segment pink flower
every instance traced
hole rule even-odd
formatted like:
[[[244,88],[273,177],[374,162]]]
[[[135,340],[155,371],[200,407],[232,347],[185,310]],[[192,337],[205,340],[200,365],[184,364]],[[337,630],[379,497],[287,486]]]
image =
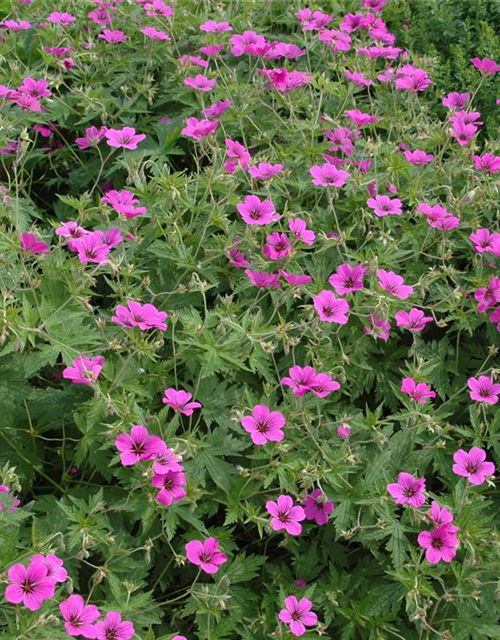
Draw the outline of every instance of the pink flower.
[[[379,121],[379,118],[376,117],[369,114],[363,113],[358,109],[354,109],[352,110],[345,110],[344,114],[348,116],[354,124],[358,127],[362,127]]]
[[[278,411],[270,411],[268,405],[256,405],[252,410],[252,416],[246,416],[242,418],[241,423],[244,429],[251,434],[252,442],[256,445],[265,445],[268,441],[277,442],[283,440],[284,434],[282,430],[286,423],[284,416]]]
[[[86,16],[96,24],[101,25],[111,25],[112,19],[115,15],[111,12],[106,9],[108,8],[104,7],[99,7],[94,11],[90,11]]]
[[[344,72],[348,80],[357,86],[363,87],[367,87],[373,85],[373,80],[367,78],[360,72],[356,71],[352,72],[346,68]]]
[[[250,195],[245,197],[244,203],[239,203],[236,207],[242,218],[247,224],[263,226],[280,219],[280,215],[276,213],[273,203],[268,199],[263,200],[261,201],[259,197],[254,195]]]
[[[73,636],[82,636],[85,638],[92,639],[96,638],[93,623],[99,618],[101,614],[98,608],[94,605],[86,605],[82,596],[78,595],[72,595],[58,605],[65,623],[65,628],[68,635]]]
[[[7,495],[7,506],[6,513],[9,514],[16,510],[21,503],[19,499],[15,499],[14,495]],[[11,493],[9,487],[4,485],[0,485],[0,493],[9,494]],[[0,512],[3,511],[5,503],[0,501]]]
[[[267,244],[264,245],[263,250],[264,256],[272,260],[279,260],[285,257],[291,252],[292,246],[290,240],[286,234],[277,232],[274,232],[267,236],[266,240]]]
[[[127,328],[138,327],[144,331],[155,328],[165,331],[168,327],[163,321],[168,318],[168,313],[158,311],[154,305],[148,303],[143,305],[135,301],[129,301],[127,304],[128,309],[122,305],[118,305],[116,309],[116,315],[112,316],[111,320]]]
[[[143,34],[153,40],[158,41],[170,41],[171,37],[166,33],[155,28],[150,26],[148,26],[140,30]]]
[[[104,234],[98,230],[94,232],[90,232],[73,241],[72,244],[72,250],[78,252],[78,257],[81,263],[84,264],[90,262],[98,264],[106,263],[107,257],[110,251],[110,247],[104,241]]]
[[[186,480],[184,473],[181,471],[167,471],[166,473],[160,474],[155,474],[152,479],[152,486],[161,490],[156,497],[157,502],[166,506],[170,506],[174,503],[176,503],[185,498],[187,494],[185,490]]]
[[[311,494],[307,494],[303,503],[304,512],[307,520],[314,520],[319,526],[324,525],[328,522],[329,514],[333,512],[335,507],[333,503],[327,500],[327,499],[320,489],[315,489]]]
[[[500,65],[495,61],[491,59],[487,58],[481,59],[477,57],[470,60],[478,70],[485,75],[488,75],[496,73],[500,71]]]
[[[312,387],[316,378],[316,371],[313,367],[307,366],[303,368],[297,365],[295,365],[289,369],[289,377],[285,377],[281,380],[281,384],[292,388],[294,395],[300,397],[312,390]]]
[[[27,568],[19,563],[12,566],[8,572],[8,578],[10,583],[7,587],[5,593],[5,597],[8,602],[14,604],[18,604],[22,602],[29,610],[34,611],[40,609],[44,600],[52,598],[54,594],[56,581],[47,578],[48,570],[47,566],[39,562],[34,562],[29,564]]]
[[[337,381],[333,380],[329,374],[323,373],[318,373],[314,379],[311,385],[311,390],[313,394],[320,398],[326,397],[333,391],[337,391],[341,386]]]
[[[422,404],[426,404],[427,398],[436,398],[436,393],[430,390],[430,386],[425,383],[417,383],[412,377],[408,377],[403,379],[401,389],[402,392],[405,393],[418,402]]]
[[[246,148],[243,145],[236,141],[226,138],[225,142],[226,144],[226,152],[229,158],[234,158],[241,167],[244,170],[248,168],[250,159],[250,155]]]
[[[184,84],[189,87],[203,92],[207,92],[211,90],[216,85],[217,81],[216,79],[210,79],[205,76],[199,73],[196,77],[188,77],[184,80]]]
[[[331,143],[329,150],[332,152],[340,151],[347,155],[352,155],[354,148],[353,141],[356,135],[356,134],[347,128],[336,128],[332,131],[327,129],[323,132]]]
[[[84,150],[90,147],[96,147],[99,143],[104,137],[107,129],[104,125],[99,128],[92,126],[87,128],[84,137],[76,138],[75,142],[76,142],[80,150]]]
[[[435,527],[440,527],[445,524],[448,524],[452,522],[454,518],[452,513],[445,507],[441,508],[439,504],[435,501],[433,501],[430,510],[426,513],[427,517],[434,523]]]
[[[104,620],[95,624],[94,628],[96,633],[95,638],[98,640],[129,640],[134,636],[135,632],[133,625],[130,621],[122,621],[120,613],[116,611],[111,611],[105,616]]]
[[[462,93],[452,92],[445,96],[442,100],[442,104],[447,107],[451,110],[458,110],[466,108],[467,105],[470,99],[470,95],[467,93]]]
[[[486,462],[486,452],[478,447],[472,447],[468,454],[465,450],[460,449],[454,453],[453,458],[455,463],[453,466],[453,472],[458,475],[467,478],[473,485],[480,485],[484,483],[487,476],[493,475],[495,471],[495,465],[491,462]]]
[[[180,458],[177,457],[172,449],[168,448],[166,444],[161,439],[153,454],[153,470],[155,474],[165,474],[171,471],[175,472],[179,472],[183,471],[183,467],[180,463]]]
[[[307,73],[296,70],[288,71],[283,68],[279,69],[273,69],[269,70],[265,69],[259,69],[257,70],[271,82],[266,84],[266,86],[271,86],[279,92],[283,93],[287,93],[305,84],[309,84],[313,78]]]
[[[367,201],[367,206],[374,210],[375,216],[382,217],[389,215],[402,215],[402,204],[401,200],[382,195],[376,195],[375,198],[369,198]]]
[[[51,96],[51,92],[48,88],[48,82],[43,79],[37,81],[30,77],[23,78],[23,84],[19,87],[18,91],[23,94],[35,99]]]
[[[221,53],[224,48],[224,45],[205,45],[207,46],[200,47],[199,51],[205,55],[209,57],[216,57]]]
[[[484,312],[493,306],[500,302],[500,278],[494,278],[489,283],[487,287],[479,288],[474,294],[475,299],[479,302],[478,307],[478,312]]]
[[[367,16],[361,13],[355,14],[349,13],[343,16],[343,21],[340,25],[340,29],[349,33],[354,32],[362,28],[368,28],[370,22]]]
[[[119,213],[123,214],[128,218],[133,218],[147,213],[146,207],[137,207],[133,205],[140,204],[140,202],[133,193],[125,189],[120,191],[112,190],[108,191],[105,196],[101,197],[101,202],[109,204]]]
[[[293,499],[287,495],[280,495],[276,501],[266,501],[266,509],[271,516],[271,525],[274,531],[279,531],[284,530],[292,536],[298,536],[302,531],[302,525],[298,524],[307,517],[302,507],[293,505]]]
[[[9,20],[5,20],[0,24],[5,28],[10,30],[13,32],[17,32],[30,29],[32,25],[29,21],[19,20],[21,21]]]
[[[475,164],[475,168],[479,170],[492,173],[496,173],[500,172],[500,156],[495,156],[485,152],[482,156],[474,155],[473,158]]]
[[[380,269],[377,272],[380,288],[390,294],[402,299],[406,299],[413,294],[413,287],[403,284],[404,280],[402,276],[400,276],[394,272]]]
[[[211,121],[207,119],[198,120],[196,117],[189,117],[186,122],[186,127],[180,132],[187,137],[191,137],[199,142],[205,137],[214,133],[217,129],[219,122],[217,119]]]
[[[313,179],[312,181],[314,185],[326,187],[343,187],[349,178],[349,173],[344,170],[339,170],[330,163],[326,163],[320,166],[315,164],[309,171]]]
[[[411,92],[420,92],[424,90],[433,83],[432,81],[426,72],[421,69],[413,69],[412,71],[408,71],[396,78],[396,89],[405,90]]]
[[[52,580],[57,583],[61,583],[66,580],[68,574],[66,570],[63,566],[63,560],[52,554],[45,556],[41,554],[36,554],[30,558],[29,562],[31,563],[35,562],[44,565],[47,569],[46,580]]]
[[[339,51],[350,51],[352,39],[347,33],[333,29],[325,29],[319,32],[318,38],[320,41],[325,43],[331,47],[332,53],[336,53]]]
[[[337,267],[336,273],[331,275],[329,278],[330,285],[335,288],[338,294],[342,295],[363,289],[363,278],[368,269],[368,268],[361,265],[352,266],[347,263],[343,263]]]
[[[187,558],[191,563],[200,567],[205,572],[209,574],[214,574],[218,572],[219,566],[227,562],[227,558],[225,554],[219,551],[219,541],[212,537],[208,537],[203,543],[198,540],[194,540],[186,544],[185,547]]]
[[[327,290],[323,290],[318,295],[314,297],[314,306],[318,313],[321,321],[332,322],[339,324],[345,324],[348,322],[348,318],[346,314],[350,308],[348,302],[340,298],[337,298],[333,292]]]
[[[290,596],[284,599],[285,608],[281,610],[278,617],[283,622],[289,626],[292,634],[298,637],[304,635],[306,631],[306,626],[314,626],[317,622],[317,615],[311,611],[313,605],[311,601],[304,597],[299,602],[295,596]]]
[[[227,21],[218,22],[212,19],[207,21],[200,26],[200,30],[205,32],[219,34],[225,32],[232,31],[233,29]]]
[[[290,230],[294,238],[310,246],[313,244],[316,237],[314,231],[307,229],[307,222],[300,218],[295,219],[288,219],[288,225]]]
[[[352,430],[351,429],[348,425],[342,424],[344,425],[340,425],[337,429],[337,433],[341,438],[345,439],[349,438],[350,435]]]
[[[256,166],[250,167],[248,170],[251,176],[256,179],[263,180],[270,180],[283,169],[283,164],[272,164],[263,162]]]
[[[20,248],[27,253],[35,254],[43,254],[48,255],[50,252],[49,245],[44,242],[37,240],[35,235],[24,231],[20,238]]]
[[[434,156],[432,154],[428,154],[421,150],[417,149],[413,152],[408,150],[404,152],[405,157],[407,161],[416,166],[427,164],[434,160]]]
[[[202,110],[202,114],[206,116],[207,118],[212,117],[216,117],[221,115],[231,106],[232,102],[231,100],[223,100],[217,102],[209,107]]]
[[[244,254],[238,250],[236,246],[229,247],[229,255],[227,256],[230,263],[237,268],[251,267],[251,263],[247,261]],[[235,246],[239,242],[240,238],[236,237],[234,241]]]
[[[76,21],[76,17],[70,14],[66,13],[62,13],[55,11],[48,16],[47,21],[55,24],[59,24],[63,26],[67,26],[72,23]]]
[[[441,560],[448,563],[456,556],[456,549],[459,545],[459,541],[455,534],[459,528],[449,524],[444,524],[431,532],[427,531],[423,531],[419,534],[417,539],[420,546],[426,550],[426,559],[432,564],[436,564]]]
[[[178,59],[178,63],[183,66],[198,66],[204,68],[209,68],[209,62],[199,56],[188,55],[184,54]]]
[[[266,272],[253,271],[249,269],[246,269],[245,272],[251,283],[258,287],[263,288],[271,287],[273,288],[277,288],[281,286],[281,284],[278,280],[279,278],[279,274],[270,274]]]
[[[120,30],[114,30],[106,29],[100,34],[98,34],[98,38],[104,40],[110,44],[117,44],[127,40],[129,37]]]
[[[195,401],[191,403],[192,394],[184,390],[177,390],[173,388],[169,388],[164,391],[165,396],[162,400],[163,403],[170,406],[176,411],[188,416],[192,415],[194,410],[202,407],[201,403]]]
[[[451,136],[455,138],[460,145],[463,146],[470,143],[472,139],[477,132],[477,127],[471,124],[465,124],[462,120],[457,120],[452,123],[452,127]]]
[[[265,45],[265,37],[254,32],[255,31],[247,30],[242,34],[235,35],[230,38],[230,42],[232,45],[231,54],[237,57],[240,57],[246,53],[253,53],[255,47],[261,47]]]
[[[320,11],[313,11],[307,7],[299,11],[295,14],[299,21],[303,26],[303,31],[319,31],[325,27],[334,18],[331,15],[325,14]]]
[[[310,283],[312,281],[312,277],[306,274],[302,275],[303,274],[299,274],[287,273],[286,271],[279,269],[278,272],[285,280],[291,287],[298,286],[303,286]]]
[[[173,8],[171,6],[167,5],[161,0],[151,0],[145,4],[146,14],[149,16],[160,16],[168,18],[172,16],[174,12]]]
[[[389,484],[387,485],[387,489],[390,495],[394,498],[396,498],[396,504],[407,504],[414,508],[420,508],[425,502],[425,478],[420,478],[416,479],[412,474],[405,472],[401,472],[398,476],[398,482]]]
[[[132,150],[136,149],[138,144],[146,138],[146,134],[136,134],[135,128],[131,127],[125,127],[121,129],[107,129],[105,136],[107,140],[107,144],[112,147],[128,149]]]
[[[495,246],[500,244],[500,234],[495,232],[491,233],[487,228],[480,228],[469,236],[469,238],[473,244],[474,248],[477,253],[490,252],[494,252]]]
[[[377,339],[381,339],[385,341],[389,340],[389,332],[391,328],[391,324],[386,320],[382,318],[379,318],[376,314],[372,313],[369,317],[370,327],[363,326],[363,330],[366,335],[370,335]]]
[[[91,359],[83,355],[82,356],[73,360],[73,367],[66,367],[62,373],[63,378],[71,380],[75,384],[82,384],[89,385],[97,380],[101,372],[104,360],[104,357],[100,356]]]
[[[131,429],[130,434],[120,434],[115,441],[115,445],[121,453],[120,458],[122,466],[131,466],[141,461],[148,460],[152,458],[156,453],[162,450],[163,442],[159,436],[155,435],[150,436],[146,427],[141,425],[134,425]]]
[[[425,324],[433,321],[432,317],[425,316],[424,312],[416,308],[412,308],[409,312],[404,311],[400,311],[395,314],[395,318],[398,326],[407,328],[411,331],[416,332],[420,332],[425,328]]]
[[[479,378],[470,377],[467,382],[470,392],[470,398],[478,402],[484,402],[488,404],[493,405],[498,402],[498,396],[500,393],[500,384],[494,382],[490,376],[479,376]]]

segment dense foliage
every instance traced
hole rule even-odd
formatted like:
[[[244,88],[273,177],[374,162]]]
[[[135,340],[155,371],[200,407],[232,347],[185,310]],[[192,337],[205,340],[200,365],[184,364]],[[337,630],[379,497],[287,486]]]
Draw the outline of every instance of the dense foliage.
[[[292,0],[178,0],[170,6],[161,0],[1,0],[0,162],[0,634],[8,640],[55,640],[69,635],[106,640],[204,640],[325,637],[348,640],[499,639],[500,497],[493,472],[500,461],[499,360],[500,319],[499,126],[500,10],[494,0],[333,0],[306,7]]]

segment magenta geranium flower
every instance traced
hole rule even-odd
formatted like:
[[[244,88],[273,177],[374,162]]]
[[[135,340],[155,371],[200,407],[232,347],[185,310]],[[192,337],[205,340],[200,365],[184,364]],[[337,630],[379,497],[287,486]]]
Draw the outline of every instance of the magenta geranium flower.
[[[123,214],[128,218],[133,218],[147,213],[146,207],[141,206],[137,206],[140,202],[133,193],[125,189],[121,190],[122,191],[112,190],[108,191],[105,196],[101,197],[101,202],[109,204],[119,213]]]
[[[484,312],[496,304],[500,303],[500,278],[494,278],[488,283],[487,287],[482,287],[476,290],[473,297],[478,301],[478,312]]]
[[[380,288],[390,294],[402,299],[407,299],[413,292],[413,287],[404,284],[404,278],[394,272],[380,269],[377,272]]]
[[[183,471],[183,466],[179,463],[181,462],[180,458],[176,456],[174,451],[166,446],[164,441],[160,441],[153,454],[153,470],[155,474],[165,474],[171,471],[175,472],[179,472]]]
[[[367,206],[373,210],[376,216],[381,217],[388,215],[402,215],[402,204],[401,200],[382,195],[377,195],[373,198],[369,198],[367,201]]]
[[[402,392],[405,393],[418,402],[422,404],[426,404],[427,398],[436,398],[436,393],[430,390],[430,386],[425,383],[417,383],[412,377],[408,377],[403,379],[401,389]]]
[[[20,248],[27,253],[35,254],[41,254],[48,255],[50,252],[49,245],[42,241],[39,241],[35,235],[24,231],[20,237]]]
[[[338,266],[336,272],[329,277],[329,282],[332,287],[335,288],[338,294],[342,295],[363,289],[363,278],[368,269],[369,268],[358,265],[352,266],[346,262]]]
[[[45,556],[41,554],[36,554],[30,558],[29,562],[31,563],[36,562],[44,565],[47,569],[46,579],[51,580],[57,583],[61,583],[65,581],[68,574],[63,565],[63,560],[52,554],[48,554]]]
[[[45,79],[35,80],[31,77],[27,77],[23,79],[23,83],[18,89],[19,92],[28,96],[32,98],[37,99],[50,96],[51,92],[48,88],[48,83]]]
[[[74,359],[71,367],[66,367],[62,373],[63,378],[71,380],[73,384],[82,384],[89,385],[97,380],[101,372],[104,360],[103,356],[97,356],[91,359],[83,355],[78,358]]]
[[[210,79],[200,73],[194,77],[188,77],[184,80],[184,84],[189,87],[199,91],[206,92],[210,91],[216,85],[217,81],[216,79]]]
[[[362,87],[367,87],[373,85],[373,80],[367,78],[360,72],[356,71],[352,72],[346,68],[344,72],[348,80],[357,86]]]
[[[425,315],[423,311],[413,307],[409,312],[403,311],[398,311],[395,315],[397,326],[404,327],[414,332],[420,332],[424,329],[426,324],[433,321],[433,318]]]
[[[454,518],[452,513],[445,507],[441,507],[436,501],[432,501],[430,510],[426,514],[428,518],[432,521],[437,529],[443,525],[448,524],[452,522]]]
[[[112,316],[111,320],[127,328],[138,327],[144,331],[154,328],[164,331],[168,328],[164,322],[168,317],[168,313],[158,311],[154,305],[147,303],[143,305],[135,301],[128,301],[126,307],[122,305],[118,305],[116,309],[116,315]]]
[[[166,473],[160,474],[155,474],[152,479],[152,486],[161,490],[156,497],[158,503],[168,506],[181,500],[187,495],[185,488],[186,482],[186,477],[182,471],[167,471]]]
[[[231,100],[223,100],[217,102],[209,107],[202,110],[202,114],[208,118],[213,117],[217,117],[221,115],[231,106],[232,102]],[[191,118],[187,120],[192,120]]]
[[[485,152],[482,156],[476,155],[473,156],[473,160],[475,164],[475,168],[478,170],[487,172],[492,173],[496,173],[500,172],[500,156],[496,156]]]
[[[62,616],[65,622],[65,628],[68,635],[73,636],[82,636],[85,638],[92,639],[96,638],[93,623],[99,618],[101,614],[98,608],[94,605],[86,605],[82,596],[74,594],[59,604],[59,608]]]
[[[272,164],[270,163],[262,162],[255,166],[249,167],[248,171],[253,178],[261,180],[270,180],[277,174],[282,171],[284,165],[280,164]]]
[[[274,232],[266,237],[266,243],[263,248],[263,253],[265,257],[274,260],[280,260],[289,254],[292,249],[291,241],[285,233]]]
[[[345,424],[341,425],[337,428],[337,433],[341,438],[346,439],[350,437],[351,433],[351,427]]]
[[[268,199],[261,200],[258,196],[251,195],[246,196],[243,203],[239,203],[236,207],[242,218],[247,224],[263,226],[280,219],[280,215],[276,213],[273,203]]]
[[[458,110],[465,109],[470,99],[470,94],[466,93],[451,92],[446,96],[442,100],[442,104],[448,108],[453,111]]]
[[[200,25],[200,30],[205,32],[219,34],[225,32],[232,31],[233,29],[229,23],[230,22],[224,21],[218,22],[212,19]]]
[[[312,281],[312,277],[306,274],[299,274],[289,273],[279,268],[278,272],[285,280],[290,286],[294,287],[299,286],[303,286],[310,283]]]
[[[467,382],[469,389],[471,389],[470,394],[470,398],[478,402],[483,402],[492,405],[496,404],[498,401],[498,397],[500,393],[500,384],[494,382],[490,376],[479,376],[478,378],[470,377]]]
[[[6,513],[9,514],[17,509],[21,503],[20,499],[15,499],[9,487],[5,485],[0,485],[0,493],[7,494],[6,499],[7,499],[7,503],[0,501],[0,512],[4,510],[4,506],[6,506]]]
[[[311,494],[307,494],[303,503],[304,512],[307,520],[314,520],[319,525],[324,525],[328,522],[329,516],[334,510],[334,504],[327,499],[320,489],[315,489]]]
[[[76,17],[66,12],[62,13],[57,11],[54,11],[48,16],[47,21],[55,24],[59,24],[63,26],[67,26],[71,23],[76,21]]]
[[[89,232],[72,242],[72,249],[78,253],[78,258],[82,264],[90,263],[101,264],[107,262],[107,258],[110,251],[110,248],[108,244],[104,242],[104,234],[98,230],[93,232]]]
[[[253,271],[249,269],[245,269],[244,273],[246,274],[252,284],[260,288],[277,288],[281,286],[281,284],[279,281],[279,273],[271,274],[267,272],[263,272]]]
[[[92,126],[86,129],[85,136],[74,139],[80,150],[84,150],[91,147],[96,147],[99,143],[104,137],[107,129],[104,125],[99,128]]]
[[[115,611],[110,611],[105,617],[103,621],[96,623],[94,627],[96,635],[94,636],[98,640],[129,640],[134,636],[135,632],[132,622],[128,621],[123,621],[119,612]]]
[[[159,436],[155,435],[150,435],[146,427],[141,425],[134,425],[131,429],[130,434],[121,434],[115,441],[115,445],[121,453],[120,458],[122,465],[127,466],[131,466],[141,461],[150,459],[158,452],[162,450],[163,442]]]
[[[170,41],[171,37],[166,33],[155,28],[150,26],[148,26],[140,30],[143,34],[153,40],[158,41]]]
[[[481,59],[477,57],[470,59],[476,69],[485,75],[490,75],[496,73],[500,71],[500,64],[493,60],[488,58]]]
[[[63,237],[68,238],[67,245],[70,250],[74,251],[74,240],[78,239],[89,232],[78,224],[78,222],[74,221],[68,221],[62,223],[59,227],[55,229],[56,235]]]
[[[266,501],[266,509],[271,516],[271,525],[274,531],[279,531],[284,530],[292,536],[298,536],[302,531],[302,527],[299,523],[306,518],[303,508],[300,506],[294,506],[292,497],[286,495],[280,495],[276,501]]]
[[[469,236],[469,238],[473,244],[474,249],[477,253],[494,252],[496,245],[500,246],[500,234],[495,232],[491,232],[486,228],[480,228]]]
[[[120,30],[115,30],[106,29],[100,34],[98,34],[98,38],[103,40],[110,44],[117,44],[127,40],[128,36]]]
[[[432,154],[428,154],[422,150],[416,149],[415,151],[411,151],[407,150],[404,153],[406,160],[412,164],[416,166],[427,164],[434,160],[434,156]]]
[[[307,7],[299,11],[295,14],[299,21],[303,26],[302,31],[320,31],[329,24],[333,18],[331,15],[325,14],[320,11],[313,11]]]
[[[296,218],[294,219],[288,219],[288,225],[290,230],[294,238],[308,245],[312,245],[314,243],[316,236],[315,232],[309,229],[307,229],[307,225],[306,221],[300,218]]]
[[[330,163],[326,163],[322,165],[314,165],[309,171],[313,179],[312,181],[314,185],[326,187],[343,187],[349,178],[349,174],[347,171],[340,169],[340,170]]]
[[[161,0],[150,0],[145,3],[145,9],[148,16],[159,16],[167,18],[172,17],[174,12],[173,7],[167,5]]]
[[[318,373],[315,377],[311,384],[311,388],[310,389],[313,394],[320,398],[324,398],[328,396],[331,392],[336,391],[341,387],[340,383],[332,379],[331,375],[324,373]]]
[[[246,148],[240,143],[236,141],[226,138],[225,142],[226,144],[226,152],[228,157],[233,158],[236,163],[236,165],[240,165],[242,169],[247,169],[249,165],[250,159],[250,155]]]
[[[285,437],[282,428],[287,424],[283,414],[277,411],[271,411],[267,405],[256,405],[252,410],[252,415],[243,417],[241,423],[243,427],[251,436],[252,442],[256,445],[265,445],[268,441],[279,442]]]
[[[442,560],[448,563],[456,556],[456,548],[460,544],[455,532],[459,530],[455,525],[445,524],[431,532],[427,531],[423,531],[419,534],[417,539],[420,546],[426,550],[426,558],[430,563],[435,564]]]
[[[424,477],[416,479],[412,474],[405,472],[401,472],[398,476],[398,482],[388,484],[387,489],[390,495],[396,499],[396,504],[407,504],[414,508],[420,508],[425,502],[425,479]]]
[[[18,21],[14,20],[5,20],[0,24],[6,29],[8,29],[13,32],[17,32],[25,30],[29,30],[33,25],[28,21],[22,20]]]
[[[376,314],[372,313],[369,317],[369,326],[364,326],[363,330],[366,335],[370,335],[376,339],[381,339],[385,341],[389,340],[389,332],[391,328],[391,324],[386,320],[377,316]]]
[[[450,135],[456,139],[458,143],[462,146],[466,145],[470,143],[477,132],[478,128],[471,124],[467,124],[460,120],[452,121],[452,127]]]
[[[354,124],[358,127],[362,127],[379,121],[379,118],[366,113],[361,112],[359,109],[354,109],[350,110],[345,110],[344,114],[348,116]]]
[[[10,583],[7,587],[5,593],[5,597],[8,602],[14,604],[18,604],[23,603],[29,610],[34,611],[40,609],[44,600],[52,598],[54,594],[56,582],[52,579],[47,578],[48,570],[47,566],[39,562],[33,562],[26,567],[19,563],[12,566],[8,572],[8,579]]]
[[[112,147],[133,150],[137,148],[138,144],[146,138],[146,134],[136,134],[135,128],[131,127],[125,127],[121,129],[106,129],[105,136],[107,140],[107,144]]]
[[[285,608],[280,611],[278,618],[290,627],[290,630],[293,635],[299,637],[305,634],[307,626],[314,626],[317,622],[317,615],[311,611],[313,605],[311,601],[304,597],[300,601],[294,596],[290,596],[284,599]]]
[[[165,396],[162,400],[163,403],[170,406],[176,411],[188,416],[192,415],[194,410],[202,407],[201,403],[192,400],[192,394],[184,390],[177,390],[173,388],[169,388],[164,391]]]
[[[220,566],[228,561],[225,554],[219,550],[219,541],[212,537],[208,537],[203,543],[198,540],[194,540],[186,544],[185,547],[187,558],[190,562],[200,567],[205,572],[209,574],[214,574],[218,572]]]
[[[460,449],[454,453],[453,458],[455,463],[452,468],[454,473],[467,478],[473,485],[480,485],[484,483],[487,476],[493,475],[495,471],[495,465],[491,462],[486,462],[486,452],[478,447],[472,447],[468,453],[464,450]]]
[[[350,308],[348,302],[341,298],[337,298],[332,291],[324,290],[314,297],[314,306],[318,313],[321,320],[327,322],[333,322],[339,324],[345,324],[348,322],[348,318],[346,314]]]
[[[281,379],[281,384],[292,388],[294,395],[300,397],[312,390],[312,387],[316,378],[316,371],[312,366],[301,367],[296,365],[289,368],[289,376]]]

